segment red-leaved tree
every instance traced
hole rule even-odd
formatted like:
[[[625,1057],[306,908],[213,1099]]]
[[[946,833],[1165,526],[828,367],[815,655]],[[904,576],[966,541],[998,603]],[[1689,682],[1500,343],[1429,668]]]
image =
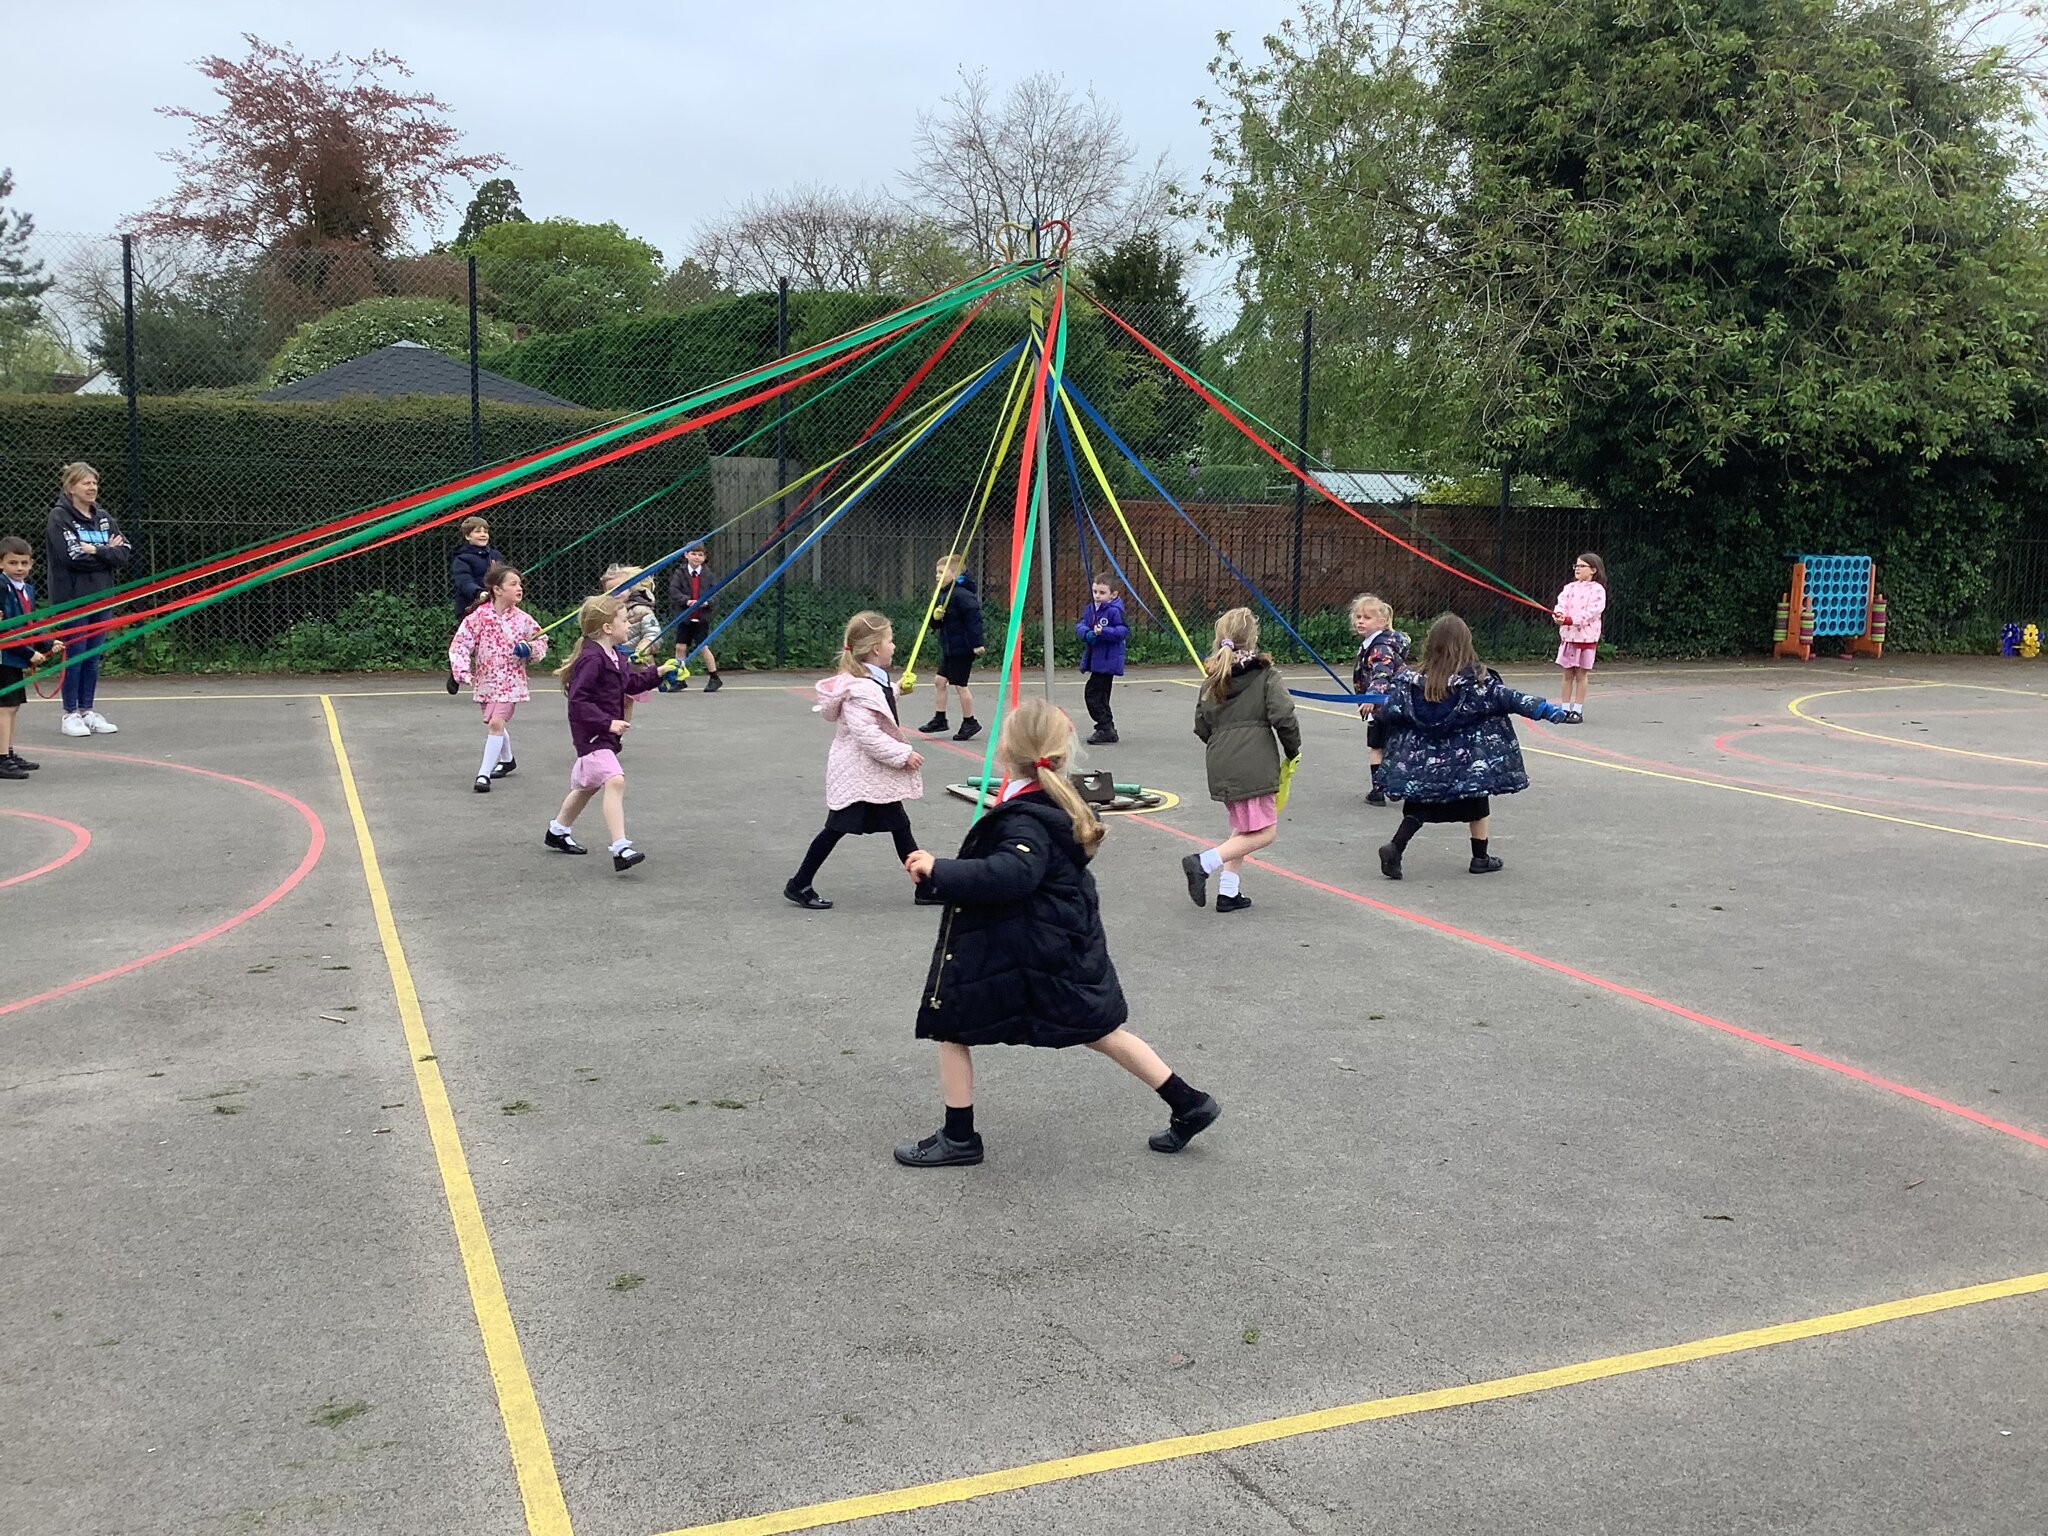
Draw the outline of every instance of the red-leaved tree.
[[[217,112],[165,106],[159,113],[189,125],[191,146],[163,154],[180,174],[176,188],[133,222],[138,233],[195,239],[212,249],[243,254],[340,247],[381,255],[400,243],[412,222],[430,218],[451,204],[450,181],[468,181],[505,166],[502,155],[459,153],[460,131],[446,120],[448,106],[432,94],[399,88],[393,81],[411,78],[405,62],[381,49],[359,57],[339,53],[318,60],[245,33],[248,55],[238,61],[211,55],[196,65],[223,99]]]

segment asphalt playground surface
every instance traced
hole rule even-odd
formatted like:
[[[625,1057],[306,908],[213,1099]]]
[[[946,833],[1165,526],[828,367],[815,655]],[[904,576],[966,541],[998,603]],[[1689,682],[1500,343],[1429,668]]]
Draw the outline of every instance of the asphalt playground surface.
[[[0,1531],[77,1536],[330,1532],[622,1536],[834,1528],[886,1536],[1024,1532],[2038,1532],[2048,1527],[2048,667],[2009,660],[1600,668],[1582,728],[1521,726],[1534,788],[1495,805],[1500,875],[1468,876],[1462,828],[1426,828],[1394,885],[1373,857],[1398,815],[1364,805],[1364,729],[1340,710],[1305,712],[1305,767],[1245,914],[1193,908],[1177,859],[1221,834],[1179,673],[1141,674],[1116,690],[1123,740],[1088,761],[1183,798],[1159,815],[1117,818],[1096,869],[1136,1031],[1225,1106],[1221,1123],[1178,1158],[1146,1150],[1164,1107],[1093,1053],[979,1052],[981,1168],[912,1173],[888,1149],[937,1123],[933,1059],[911,1028],[935,928],[880,837],[845,841],[816,883],[836,909],[805,914],[778,894],[821,818],[826,727],[806,709],[808,679],[753,676],[643,703],[627,750],[629,828],[650,859],[628,876],[541,848],[571,757],[550,678],[513,724],[520,771],[476,796],[477,711],[427,678],[110,682],[100,700],[120,735],[68,742],[49,703],[24,710],[18,742],[43,771],[0,788],[0,1190]],[[913,823],[925,846],[950,853],[971,813],[939,790],[980,758],[933,745]]]

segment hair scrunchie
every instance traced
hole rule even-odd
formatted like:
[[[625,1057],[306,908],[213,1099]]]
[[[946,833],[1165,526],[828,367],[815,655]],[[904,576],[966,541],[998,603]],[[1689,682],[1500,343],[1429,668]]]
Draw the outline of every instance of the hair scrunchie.
[[[1234,652],[1236,648],[1234,641],[1228,638],[1221,638],[1218,643],[1221,650]]]
[[[1048,769],[1056,767],[1056,760],[1042,757],[1035,760],[1034,765],[1036,769]]]

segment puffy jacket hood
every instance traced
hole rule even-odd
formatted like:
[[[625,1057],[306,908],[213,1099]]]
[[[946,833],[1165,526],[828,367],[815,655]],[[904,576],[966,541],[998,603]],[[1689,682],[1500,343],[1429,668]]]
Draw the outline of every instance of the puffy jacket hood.
[[[837,722],[850,701],[862,702],[886,715],[888,711],[886,699],[880,694],[881,685],[870,676],[836,672],[819,680],[814,687],[818,700],[812,709],[829,721]],[[864,687],[872,692],[872,697],[856,700],[855,695]]]

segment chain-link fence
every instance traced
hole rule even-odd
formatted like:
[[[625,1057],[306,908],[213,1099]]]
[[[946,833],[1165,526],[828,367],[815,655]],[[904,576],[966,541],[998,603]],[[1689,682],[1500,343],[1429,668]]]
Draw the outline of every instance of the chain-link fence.
[[[304,251],[230,260],[155,240],[37,235],[0,282],[0,526],[37,544],[65,462],[84,458],[100,470],[102,503],[123,520],[146,575],[313,525],[577,435],[825,341],[890,312],[902,299],[835,291],[726,295],[616,282],[603,271],[455,255]],[[1049,436],[1047,519],[1059,613],[1068,629],[1094,575],[1108,574],[1129,594],[1140,658],[1175,654],[1147,564],[1191,628],[1256,587],[1332,658],[1350,649],[1340,607],[1358,590],[1377,590],[1410,619],[1459,608],[1497,656],[1535,652],[1552,637],[1546,621],[1390,543],[1361,516],[1460,570],[1486,572],[1547,601],[1582,548],[1602,548],[1624,574],[1634,549],[1654,559],[1656,514],[1502,503],[1492,480],[1466,500],[1432,501],[1447,486],[1381,460],[1360,424],[1427,410],[1427,392],[1366,341],[1298,312],[1241,314],[1225,336],[1206,336],[1184,303],[1111,300],[1130,325],[1217,383],[1235,410],[1341,468],[1312,471],[1349,512],[1303,486],[1086,303],[1073,306],[1066,378],[1150,472],[1149,478],[1087,424],[1122,521],[1071,428]],[[952,340],[895,422],[975,378],[1029,334],[1024,296],[1005,291],[968,318],[948,315],[888,340],[775,401],[488,510],[493,544],[527,572],[528,606],[551,617],[570,608],[612,563],[646,564],[707,533],[713,572],[739,573],[721,605],[729,610],[857,486],[864,495],[735,625],[718,649],[743,664],[816,664],[828,658],[847,612],[874,603],[909,618],[929,593],[933,562],[966,534],[1013,375],[1001,368],[972,401],[869,487],[868,462],[906,442],[909,428],[851,455],[809,507],[810,476],[853,448],[937,348]],[[131,662],[147,666],[317,669],[427,663],[446,642],[453,528],[443,527],[265,586],[158,632]],[[967,554],[993,610],[1004,608],[1015,450]],[[2002,556],[1992,587],[1999,613],[2048,608],[2048,542],[2036,537]],[[1628,645],[1628,585],[1618,581],[1608,634]]]

